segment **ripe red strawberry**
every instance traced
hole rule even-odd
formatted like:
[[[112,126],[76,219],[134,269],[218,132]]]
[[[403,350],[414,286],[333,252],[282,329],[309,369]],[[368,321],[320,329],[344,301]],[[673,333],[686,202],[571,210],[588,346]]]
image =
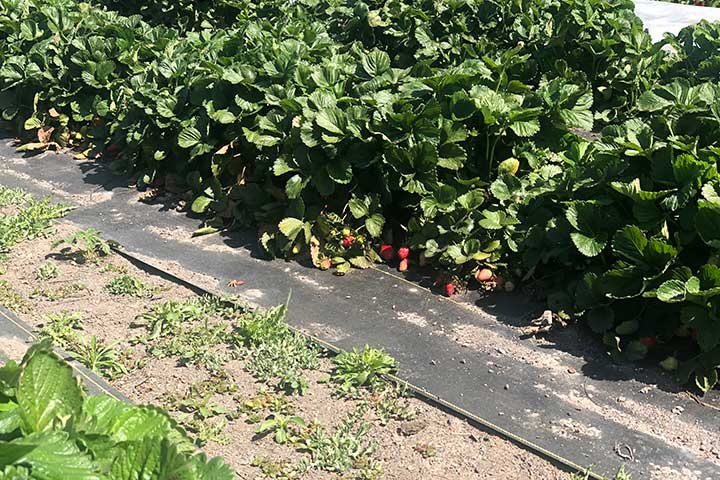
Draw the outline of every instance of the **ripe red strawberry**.
[[[404,258],[400,261],[399,266],[399,270],[400,272],[404,272],[408,270],[408,266],[409,266],[407,258]]]
[[[395,256],[395,251],[394,249],[391,245],[385,244],[381,246],[380,251],[380,255],[382,259],[388,262],[392,260]]]
[[[454,283],[450,282],[448,282],[447,284],[446,282],[444,289],[445,289],[445,293],[448,297],[452,296],[455,292],[455,287]]]
[[[475,275],[476,280],[479,282],[484,282],[488,281],[493,277],[493,273],[490,269],[486,268],[485,268],[478,270]]]
[[[403,260],[408,258],[408,257],[410,253],[410,249],[407,246],[403,246],[399,248],[397,253],[398,253],[399,258]]]
[[[656,337],[649,336],[647,337],[641,337],[639,340],[642,344],[649,348],[655,346],[657,343]]]
[[[349,248],[352,244],[354,240],[354,237],[351,235],[347,235],[343,240],[343,242],[342,243],[345,248]]]

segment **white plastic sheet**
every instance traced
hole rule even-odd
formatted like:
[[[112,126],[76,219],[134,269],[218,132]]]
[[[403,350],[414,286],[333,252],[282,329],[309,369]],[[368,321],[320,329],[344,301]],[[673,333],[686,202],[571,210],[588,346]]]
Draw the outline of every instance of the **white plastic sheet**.
[[[650,34],[654,41],[661,40],[666,32],[675,34],[685,27],[696,23],[703,19],[711,21],[720,21],[720,8],[703,7],[697,6],[677,4],[662,1],[644,0],[635,0],[635,12],[643,21]]]

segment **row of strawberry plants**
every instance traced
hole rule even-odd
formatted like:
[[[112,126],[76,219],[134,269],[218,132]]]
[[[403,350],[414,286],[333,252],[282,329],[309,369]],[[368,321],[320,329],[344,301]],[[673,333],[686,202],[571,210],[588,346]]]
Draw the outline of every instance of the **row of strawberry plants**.
[[[185,30],[169,28],[151,14],[145,16],[154,24],[69,0],[1,0],[0,5],[0,107],[4,119],[35,139],[25,149],[60,145],[105,148],[116,168],[139,172],[139,186],[173,183],[197,192],[191,209],[214,216],[206,231],[231,225],[259,225],[260,242],[272,255],[310,255],[321,269],[334,265],[339,273],[368,265],[391,252],[389,244],[405,244],[403,263],[423,263],[444,272],[447,294],[474,274],[480,282],[494,281],[488,269],[543,286],[553,309],[586,318],[618,358],[639,359],[652,349],[669,356],[678,348],[687,359],[680,377],[694,375],[704,390],[716,383],[720,352],[720,323],[717,319],[716,224],[720,210],[716,197],[718,144],[717,25],[704,23],[664,42],[674,47],[670,52],[651,42],[628,2],[545,0],[506,2],[467,0],[437,4],[423,0],[350,2],[299,1],[234,2],[243,13],[229,22],[206,10],[202,26],[188,22]]]

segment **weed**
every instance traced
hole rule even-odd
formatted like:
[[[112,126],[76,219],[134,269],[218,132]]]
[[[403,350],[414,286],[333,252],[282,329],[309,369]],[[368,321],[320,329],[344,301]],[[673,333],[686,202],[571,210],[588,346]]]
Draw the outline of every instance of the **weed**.
[[[590,478],[591,470],[589,469],[582,473],[571,474],[570,480],[589,480]],[[624,466],[622,466],[616,474],[613,480],[632,480],[631,476],[626,472]]]
[[[67,245],[63,250],[72,252],[74,248],[74,258],[80,262],[92,262],[97,261],[100,256],[107,255],[111,252],[111,245],[100,237],[101,232],[93,228],[89,228],[84,230],[79,230],[68,236],[55,241],[52,245],[52,248],[56,248],[61,245]]]
[[[11,283],[5,280],[0,280],[0,304],[15,312],[22,313],[30,313],[34,308],[34,306],[18,292],[13,287]]]
[[[234,386],[222,381],[203,381],[192,385],[183,399],[170,398],[168,408],[179,411],[178,422],[195,437],[197,443],[203,445],[210,441],[222,444],[229,443],[229,437],[222,435],[227,423],[226,419],[235,417],[228,409],[210,401],[216,393],[227,393],[234,390]]]
[[[108,378],[113,379],[127,373],[127,369],[120,361],[118,357],[118,353],[115,347],[116,343],[108,345],[98,340],[94,335],[88,340],[82,337],[69,343],[66,348],[73,358],[92,371]]]
[[[278,413],[272,413],[256,428],[255,434],[262,435],[274,432],[274,441],[279,444],[284,444],[288,442],[295,442],[298,438],[297,434],[299,428],[306,428],[306,423],[300,416],[288,416]]]
[[[379,379],[378,375],[389,374],[396,372],[396,362],[392,357],[383,351],[373,348],[366,345],[361,353],[356,349],[351,352],[342,352],[332,359],[336,366],[334,372],[331,378],[335,381],[341,383],[341,389],[348,390],[354,387],[358,387],[368,385],[372,385]]]
[[[123,274],[115,278],[105,285],[105,290],[112,295],[118,295],[140,297],[145,296],[150,288],[141,280],[133,276],[127,274]]]
[[[429,443],[417,443],[413,448],[413,450],[420,454],[425,459],[437,456],[437,449]]]
[[[368,409],[362,405],[347,415],[340,425],[332,435],[328,434],[325,428],[319,424],[312,424],[303,435],[302,447],[310,452],[311,460],[304,459],[301,463],[302,470],[314,469],[342,473],[362,465],[363,468],[368,468],[371,463],[369,459],[378,447],[377,442],[365,440],[370,428],[370,424],[360,421]],[[376,468],[371,466],[370,470]]]
[[[55,301],[65,299],[74,296],[80,292],[87,290],[87,286],[85,284],[78,282],[72,282],[53,289],[45,289],[35,288],[31,294],[31,298],[44,298],[50,301]]]
[[[302,374],[303,370],[318,368],[321,350],[299,333],[290,329],[284,322],[287,304],[274,308],[265,313],[251,312],[242,317],[239,326],[233,333],[236,345],[247,361],[247,370],[259,380],[268,383],[271,379],[276,379],[276,387],[286,391],[304,393],[308,386]]]
[[[300,478],[300,473],[297,468],[290,461],[282,459],[273,459],[266,457],[255,457],[250,465],[258,467],[266,478],[277,480],[295,480]]]
[[[51,261],[47,261],[41,265],[38,269],[36,273],[36,280],[46,281],[59,277],[59,268],[56,263]]]
[[[73,208],[68,206],[59,204],[51,204],[49,198],[40,201],[36,201],[32,199],[28,200],[27,206],[14,215],[4,215],[0,216],[0,252],[6,252],[15,245],[23,241],[30,240],[43,236],[48,236],[53,232],[52,225],[52,221],[63,216]]]
[[[62,345],[72,342],[77,340],[78,330],[82,330],[82,315],[78,312],[63,311],[56,313],[50,313],[44,316],[45,323],[40,331],[40,333],[51,338],[53,342]]]
[[[122,265],[115,265],[111,263],[106,263],[101,269],[102,274],[103,273],[115,273],[126,274],[128,273],[128,269],[126,266]]]
[[[143,340],[154,340],[168,334],[177,332],[179,326],[185,323],[201,319],[206,311],[198,301],[181,301],[172,300],[153,306],[151,310],[136,318],[145,323],[149,333]]]
[[[202,365],[211,372],[219,372],[229,359],[229,355],[224,352],[212,349],[223,344],[228,339],[227,324],[211,324],[207,318],[201,324],[180,331],[164,341],[152,347],[150,351],[154,356],[162,357],[177,356],[182,365]]]
[[[21,189],[17,188],[11,188],[3,186],[0,186],[0,209],[12,205],[19,205],[24,203],[30,199],[30,195],[25,192]]]

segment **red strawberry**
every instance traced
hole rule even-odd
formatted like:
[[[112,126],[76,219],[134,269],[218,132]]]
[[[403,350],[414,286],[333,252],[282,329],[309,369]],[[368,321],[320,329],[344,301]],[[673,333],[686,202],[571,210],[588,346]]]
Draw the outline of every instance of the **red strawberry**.
[[[343,240],[343,242],[342,243],[345,248],[349,248],[352,244],[354,240],[354,237],[351,235],[347,235]]]
[[[445,289],[445,293],[448,297],[452,296],[455,292],[455,287],[454,283],[450,282],[448,282],[447,284],[446,282],[444,289]]]
[[[400,262],[399,266],[399,270],[400,272],[404,272],[408,270],[408,260],[407,258],[403,258]]]
[[[407,246],[403,246],[399,248],[397,253],[398,253],[399,258],[403,260],[408,258],[408,257],[410,253],[410,249]]]
[[[395,251],[394,249],[391,245],[385,244],[381,246],[380,251],[380,255],[382,259],[388,262],[392,260],[395,256]]]
[[[656,337],[649,336],[647,337],[641,337],[639,340],[642,344],[649,348],[655,346],[657,343]]]
[[[493,273],[490,269],[486,268],[485,268],[478,270],[475,275],[476,280],[479,282],[484,282],[488,281],[493,277]]]

